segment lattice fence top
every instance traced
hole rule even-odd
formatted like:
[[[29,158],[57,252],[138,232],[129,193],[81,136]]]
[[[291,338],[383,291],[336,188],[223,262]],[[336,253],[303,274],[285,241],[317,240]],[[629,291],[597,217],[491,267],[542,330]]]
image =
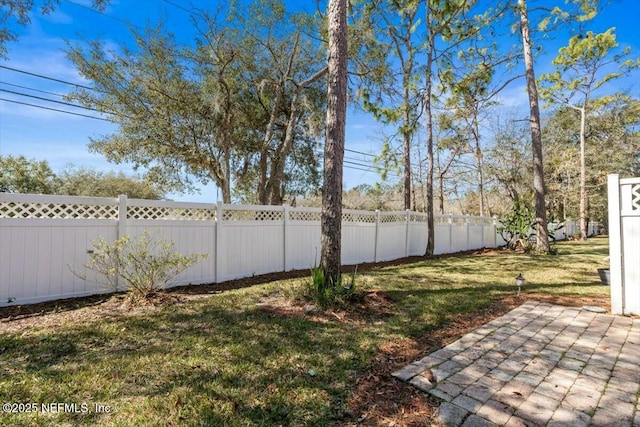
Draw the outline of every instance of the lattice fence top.
[[[410,213],[410,221],[412,222],[416,222],[427,223],[427,215],[423,214]]]
[[[345,222],[373,223],[377,222],[376,221],[376,214],[358,213],[343,212],[342,216],[342,220]]]
[[[49,203],[27,202],[0,201],[0,218],[37,218],[60,219],[118,219],[118,207],[114,205],[96,205],[65,203]]]
[[[223,221],[259,221],[263,222],[268,221],[280,221],[284,219],[284,212],[281,210],[238,210],[224,209],[222,216]]]
[[[321,211],[297,211],[293,210],[289,212],[289,219],[296,221],[321,221]]]
[[[381,223],[406,223],[407,219],[407,214],[403,212],[403,213],[381,214],[381,215],[380,219]]]
[[[290,221],[316,222],[321,220],[321,210],[311,208],[276,208],[255,206],[214,205],[210,204],[146,201],[125,198],[126,218],[136,220],[189,220],[212,221],[219,219],[223,221],[239,221],[258,222],[283,221],[286,212]],[[118,220],[119,209],[122,199],[95,198],[68,196],[27,195],[1,193],[0,204],[0,218],[86,219],[103,219]],[[343,210],[342,221],[350,223],[375,224],[378,219],[384,224],[413,222],[426,223],[428,218],[424,213],[402,211],[390,212],[382,212]],[[494,219],[451,215],[437,215],[434,219],[436,223],[473,224],[491,225]],[[633,209],[640,211],[640,183],[634,184],[632,191],[633,197]],[[222,218],[217,218],[217,211],[222,207]]]
[[[441,224],[449,224],[451,220],[451,217],[449,216],[445,216],[439,215],[434,217],[434,223]],[[424,222],[427,222],[426,215],[425,218]]]
[[[631,186],[631,210],[634,211],[640,211],[640,184],[636,184]]]
[[[127,219],[134,219],[167,220],[216,220],[216,209],[200,208],[181,208],[173,207],[151,206],[127,206]]]

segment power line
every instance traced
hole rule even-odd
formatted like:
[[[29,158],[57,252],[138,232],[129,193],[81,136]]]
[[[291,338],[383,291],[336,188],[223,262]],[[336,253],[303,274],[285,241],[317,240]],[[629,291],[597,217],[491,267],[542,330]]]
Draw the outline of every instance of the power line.
[[[56,96],[60,97],[64,97],[65,95],[60,94],[43,90],[33,88],[25,86],[10,83],[1,81],[0,80],[0,84],[19,88],[37,92]]]
[[[357,170],[371,173],[380,174],[382,171],[378,169],[375,165],[367,164],[359,162],[350,161],[348,157],[343,160],[343,169]],[[388,170],[386,174],[395,177],[401,177],[396,172]],[[320,159],[322,156],[322,154],[319,154]]]
[[[128,26],[130,25],[129,22],[128,22],[124,20],[105,13],[95,9],[95,8],[91,7],[71,1],[72,0],[66,0],[66,2],[75,6],[83,8],[91,11],[98,14],[102,15],[106,17],[124,24]]]
[[[350,149],[346,148],[344,148],[344,151],[350,152],[367,156],[373,157],[377,157],[376,155],[369,153],[367,153]]]
[[[0,98],[0,101],[3,101],[22,105],[53,111],[73,115],[100,120],[104,121],[111,122],[110,120],[99,117],[82,114],[48,107],[13,100],[2,98]]]
[[[0,92],[4,92],[31,98],[59,104],[92,111],[101,112],[96,109],[75,104],[67,102],[54,100],[46,98],[33,95],[26,94],[18,92],[0,88]]]
[[[0,65],[0,68],[28,75],[61,83],[89,90],[95,91],[97,89],[86,86],[79,84],[66,81],[46,76],[39,74],[13,68],[2,65]]]
[[[344,170],[345,169],[362,171],[370,173],[375,173],[377,172],[368,169],[355,167],[353,166],[347,166],[343,165]]]
[[[195,15],[195,13],[191,10],[184,7],[169,0],[161,0],[164,2],[174,7],[182,10],[192,15]]]
[[[346,164],[362,167],[367,168],[374,170],[376,170],[375,167],[376,166],[364,164],[358,162],[354,162],[346,160],[343,160],[343,163]]]
[[[352,166],[344,166],[347,168],[353,168],[353,166],[357,166],[366,169],[357,169],[367,171],[374,173],[380,173],[380,169],[376,165],[371,163],[367,163],[366,161],[351,157],[347,156],[343,156],[343,163],[349,165],[354,165]],[[398,174],[392,171],[387,171],[388,174],[396,176],[400,176]],[[318,157],[321,158],[323,157],[323,153],[317,153]]]

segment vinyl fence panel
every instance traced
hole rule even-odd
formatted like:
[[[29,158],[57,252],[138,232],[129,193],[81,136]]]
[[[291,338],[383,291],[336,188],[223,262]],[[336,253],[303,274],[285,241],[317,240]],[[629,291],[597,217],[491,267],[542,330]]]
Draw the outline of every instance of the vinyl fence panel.
[[[96,240],[103,238],[110,242],[127,235],[135,239],[147,231],[154,239],[166,239],[174,243],[174,250],[182,254],[209,254],[206,258],[183,272],[170,282],[169,286],[212,283],[267,273],[311,268],[320,264],[321,209],[283,206],[266,206],[190,203],[128,199],[125,195],[118,198],[96,198],[0,193],[0,305],[29,303],[110,291],[95,283],[84,281],[72,273],[71,267],[85,274],[83,265],[89,260],[89,251]],[[427,236],[426,214],[407,211],[392,212],[343,210],[342,235],[342,261],[344,265],[391,260],[425,253]],[[435,254],[442,254],[496,246],[504,243],[496,234],[496,220],[489,218],[447,215],[435,217]]]
[[[640,314],[640,178],[632,178],[620,179],[618,175],[609,175],[608,182],[609,230],[610,246],[610,277],[612,314]]]

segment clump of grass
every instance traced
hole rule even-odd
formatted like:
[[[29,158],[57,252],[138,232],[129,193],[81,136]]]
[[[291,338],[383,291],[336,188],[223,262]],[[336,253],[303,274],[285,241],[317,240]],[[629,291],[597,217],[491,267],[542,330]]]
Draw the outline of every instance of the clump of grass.
[[[332,308],[344,308],[355,302],[361,302],[364,297],[364,292],[356,288],[356,284],[357,266],[349,276],[341,275],[338,283],[330,283],[325,276],[324,271],[321,267],[315,267],[311,269],[311,279],[308,283],[307,287],[303,289],[304,293],[303,298],[311,301],[323,309]]]

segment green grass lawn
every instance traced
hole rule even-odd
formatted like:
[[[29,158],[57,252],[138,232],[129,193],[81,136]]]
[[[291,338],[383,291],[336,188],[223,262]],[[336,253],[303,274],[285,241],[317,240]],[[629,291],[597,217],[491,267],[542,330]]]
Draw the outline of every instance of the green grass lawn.
[[[45,326],[48,314],[40,317],[41,323],[19,332],[7,332],[10,322],[0,323],[0,402],[36,403],[37,412],[9,414],[0,412],[0,425],[215,425],[236,426],[259,425],[340,425],[356,377],[367,370],[380,346],[406,338],[418,338],[445,324],[457,314],[481,310],[497,300],[515,294],[514,277],[521,272],[527,280],[523,301],[528,293],[607,297],[610,289],[600,285],[596,269],[608,266],[608,240],[600,237],[586,242],[559,243],[557,256],[532,256],[507,252],[445,257],[358,273],[357,287],[378,290],[394,301],[393,314],[385,316],[362,316],[345,321],[336,316],[276,315],[256,305],[267,296],[295,296],[309,279],[291,279],[215,294],[151,310],[116,315],[83,322],[66,322],[53,328]],[[77,412],[42,413],[41,403],[87,403],[87,414],[80,405]],[[96,413],[94,404],[108,405],[110,412]]]

